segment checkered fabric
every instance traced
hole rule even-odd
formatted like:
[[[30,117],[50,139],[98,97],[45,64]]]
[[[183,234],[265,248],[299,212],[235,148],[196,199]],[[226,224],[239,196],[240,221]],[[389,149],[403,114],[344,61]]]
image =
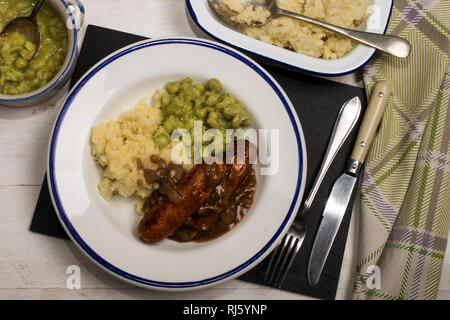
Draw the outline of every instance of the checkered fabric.
[[[439,285],[450,226],[450,157],[449,149],[450,135],[450,0],[394,0],[394,6],[387,34],[396,35],[409,39],[413,50],[407,59],[399,59],[386,54],[379,54],[364,68],[364,81],[368,95],[377,81],[386,80],[393,86],[393,93],[382,120],[382,124],[367,157],[360,188],[360,236],[354,293],[354,299],[435,299]],[[375,269],[369,266],[378,266],[381,282],[380,289],[376,287]]]

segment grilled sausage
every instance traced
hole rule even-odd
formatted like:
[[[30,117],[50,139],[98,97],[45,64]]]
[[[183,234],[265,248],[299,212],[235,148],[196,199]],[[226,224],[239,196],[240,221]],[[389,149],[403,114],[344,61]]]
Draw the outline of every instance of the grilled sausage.
[[[234,144],[234,152],[231,158],[228,162],[227,169],[224,179],[220,183],[205,203],[200,208],[198,211],[199,214],[212,211],[219,212],[228,205],[227,203],[234,192],[244,179],[248,172],[251,166],[250,159],[253,146],[245,139],[244,151],[244,155],[239,155],[237,151],[237,143]]]
[[[193,240],[205,232],[213,228],[216,223],[220,220],[223,210],[228,207],[228,203],[231,197],[238,187],[244,180],[248,173],[251,167],[250,160],[254,151],[254,147],[246,139],[244,147],[244,155],[237,155],[237,143],[234,144],[234,152],[229,162],[225,176],[216,187],[211,195],[192,218],[189,224],[179,228],[172,238],[181,242]]]
[[[225,175],[227,165],[214,163],[210,165],[204,164],[197,165],[188,172],[183,180],[177,187],[177,191],[181,198],[180,202],[176,204],[173,203],[166,198],[149,209],[141,220],[138,226],[138,234],[145,242],[150,243],[158,242],[170,235],[185,222],[187,218],[199,209]]]

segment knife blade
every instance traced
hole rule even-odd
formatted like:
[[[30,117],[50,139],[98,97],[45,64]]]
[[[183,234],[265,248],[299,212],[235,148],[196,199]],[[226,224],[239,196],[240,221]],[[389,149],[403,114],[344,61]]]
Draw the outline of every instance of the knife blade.
[[[380,122],[392,90],[389,84],[385,81],[377,83],[373,90],[371,98],[362,123],[346,170],[336,181],[333,186],[322,215],[322,219],[311,250],[308,267],[308,281],[311,286],[317,286],[322,272],[334,241],[346,211],[351,202],[353,192],[354,192],[357,180],[369,148],[373,140],[377,128]]]

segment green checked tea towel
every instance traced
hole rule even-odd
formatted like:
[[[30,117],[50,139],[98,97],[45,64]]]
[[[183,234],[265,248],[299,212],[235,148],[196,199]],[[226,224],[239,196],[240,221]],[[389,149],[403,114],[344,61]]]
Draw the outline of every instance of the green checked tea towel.
[[[450,224],[450,70],[450,0],[394,0],[394,6],[387,34],[396,35],[409,39],[413,50],[407,59],[400,59],[381,53],[364,68],[364,82],[369,95],[376,81],[386,80],[393,86],[393,93],[382,120],[380,129],[368,155],[362,178],[360,190],[360,233],[354,292],[354,299],[436,299],[440,280]]]

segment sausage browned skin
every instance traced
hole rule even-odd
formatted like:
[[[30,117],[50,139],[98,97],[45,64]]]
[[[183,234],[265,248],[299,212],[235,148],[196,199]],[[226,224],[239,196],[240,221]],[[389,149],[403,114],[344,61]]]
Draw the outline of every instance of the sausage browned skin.
[[[250,144],[248,140],[244,140],[244,155],[238,155],[237,141],[234,145],[234,152],[227,166],[227,170],[224,178],[204,204],[200,207],[199,212],[201,214],[205,212],[212,211],[220,212],[227,207],[227,203],[237,188],[244,179],[248,172],[251,166],[250,161],[251,153],[254,146]]]
[[[255,152],[255,146],[250,144],[249,141],[245,140],[243,157],[237,154],[237,143],[234,144],[234,152],[229,164],[227,166],[227,170],[224,177],[214,190],[211,195],[199,209],[198,212],[189,224],[181,227],[180,228],[175,235],[177,240],[188,241],[197,238],[199,234],[210,230],[220,219],[221,214],[224,209],[228,207],[228,203],[231,197],[247,175],[251,166],[250,161],[252,156],[252,152]],[[183,233],[183,237],[181,237],[181,233]],[[190,234],[188,238],[186,234]]]
[[[199,209],[225,175],[227,165],[214,163],[210,165],[204,164],[197,165],[190,170],[182,181],[178,186],[177,190],[182,199],[178,206],[166,199],[155,205],[149,209],[141,220],[138,226],[138,231],[139,235],[145,242],[150,243],[158,242],[170,235],[185,222],[187,218]]]

